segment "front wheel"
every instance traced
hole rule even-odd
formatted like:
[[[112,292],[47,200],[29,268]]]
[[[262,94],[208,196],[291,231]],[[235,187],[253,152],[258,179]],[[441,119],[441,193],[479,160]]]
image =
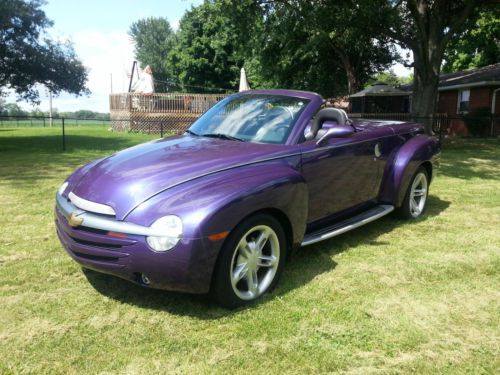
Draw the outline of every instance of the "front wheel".
[[[421,216],[425,210],[427,201],[429,185],[429,179],[427,170],[423,167],[420,167],[413,177],[407,191],[402,205],[399,209],[400,216],[405,219],[415,219]]]
[[[232,232],[223,246],[215,271],[212,292],[216,300],[222,305],[229,308],[234,308],[248,304],[252,302],[273,289],[277,282],[283,268],[286,252],[286,238],[282,226],[274,217],[266,214],[261,214],[250,217],[238,225]]]

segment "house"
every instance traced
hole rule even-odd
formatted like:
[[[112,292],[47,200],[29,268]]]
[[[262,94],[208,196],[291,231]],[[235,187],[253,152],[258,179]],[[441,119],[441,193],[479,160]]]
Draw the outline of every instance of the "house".
[[[366,88],[365,89],[350,96],[351,108],[351,112],[356,113],[408,113],[410,109],[410,97],[411,93],[396,88],[385,83],[378,82],[373,85]]]
[[[437,113],[446,117],[448,124],[447,128],[450,135],[468,135],[469,133],[465,125],[465,120],[476,115],[484,120],[485,113],[488,117],[488,130],[484,135],[500,134],[500,63],[480,68],[440,75],[438,91]],[[384,116],[388,118],[399,115],[401,119],[405,119],[411,111],[411,85],[406,85],[396,88],[383,84],[378,83],[350,96],[351,111],[355,114],[360,114],[364,117],[376,117]]]
[[[500,116],[500,62],[486,67],[441,75],[438,90],[439,94],[438,99],[437,113],[448,113],[449,121],[449,133],[455,135],[464,135],[468,134],[464,121],[464,115],[468,114],[473,115],[480,112],[485,113],[489,113],[496,117]],[[499,133],[493,128],[499,126],[498,121],[492,120],[492,127],[489,133]]]

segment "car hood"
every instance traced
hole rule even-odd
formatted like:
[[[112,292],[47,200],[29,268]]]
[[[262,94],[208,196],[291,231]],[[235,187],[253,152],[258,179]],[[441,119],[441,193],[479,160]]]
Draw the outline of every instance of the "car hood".
[[[121,220],[125,218],[128,213],[138,205],[153,196],[169,188],[202,176],[245,164],[282,156],[290,153],[293,146],[248,143],[210,138],[186,135],[162,139],[133,147],[117,153],[101,161],[89,168],[86,172],[72,188],[72,192],[78,196],[85,199],[110,206],[115,210],[117,219]]]

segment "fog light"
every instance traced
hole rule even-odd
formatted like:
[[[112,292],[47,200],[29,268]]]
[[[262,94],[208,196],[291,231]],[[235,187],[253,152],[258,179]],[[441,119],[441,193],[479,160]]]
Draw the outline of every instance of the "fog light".
[[[146,285],[149,285],[150,284],[150,280],[146,275],[141,273],[140,278],[142,283]]]

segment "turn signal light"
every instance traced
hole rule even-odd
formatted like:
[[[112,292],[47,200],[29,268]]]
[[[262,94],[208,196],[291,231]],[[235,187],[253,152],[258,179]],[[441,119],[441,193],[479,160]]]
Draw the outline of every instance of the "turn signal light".
[[[107,234],[108,236],[118,238],[127,238],[127,234],[125,233],[115,232],[109,231]]]

